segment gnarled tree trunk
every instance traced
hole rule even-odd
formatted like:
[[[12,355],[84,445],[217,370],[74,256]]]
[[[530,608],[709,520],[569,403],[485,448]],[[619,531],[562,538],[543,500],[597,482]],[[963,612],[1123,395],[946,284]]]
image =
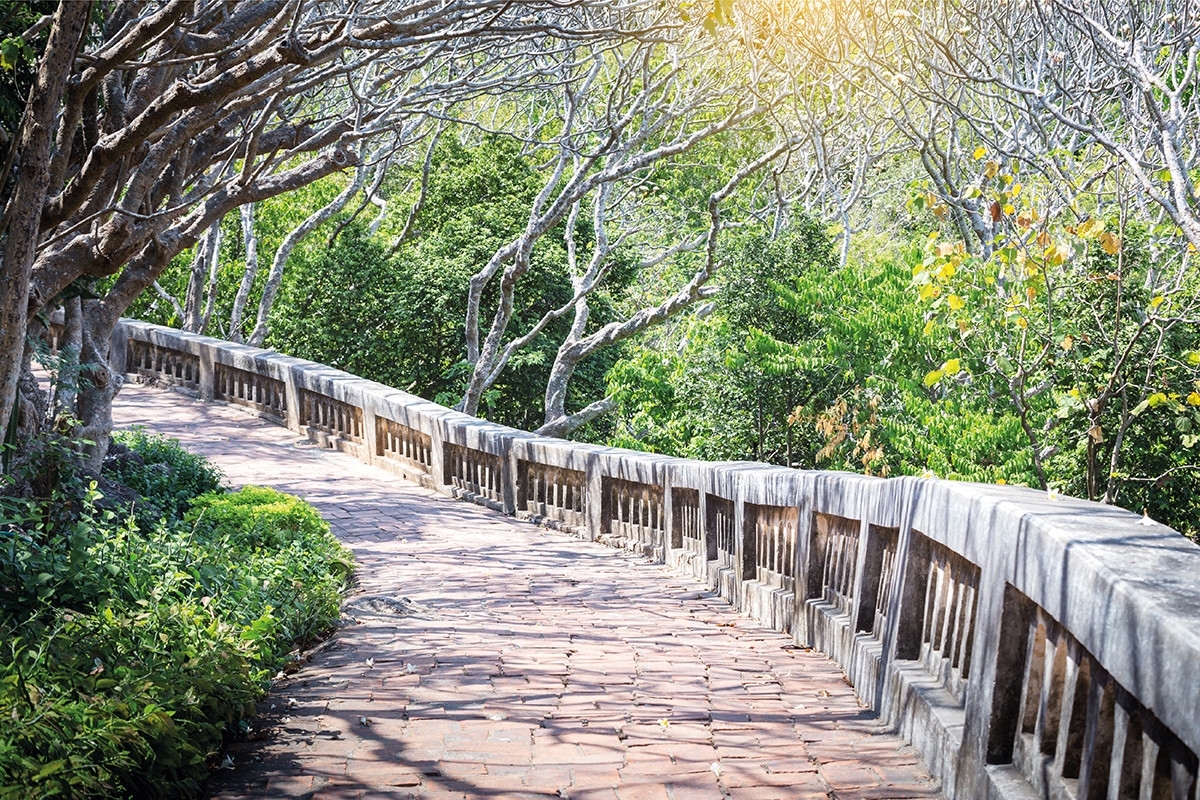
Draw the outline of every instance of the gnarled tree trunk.
[[[19,177],[5,207],[0,228],[0,430],[6,425],[14,408],[18,383],[26,361],[20,357],[24,350],[28,323],[31,274],[37,249],[42,210],[50,186],[51,149],[55,128],[54,121],[92,5],[85,3],[60,3],[55,12],[47,48],[39,63],[27,106],[16,138],[10,145],[8,162],[0,176],[7,183],[12,166],[17,166]]]

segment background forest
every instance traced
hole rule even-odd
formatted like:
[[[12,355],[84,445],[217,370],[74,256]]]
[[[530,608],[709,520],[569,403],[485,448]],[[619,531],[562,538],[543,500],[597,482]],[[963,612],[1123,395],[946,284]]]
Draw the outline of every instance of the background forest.
[[[755,460],[801,468],[849,470],[884,476],[932,474],[957,480],[1022,484],[1099,500],[1113,481],[1112,500],[1196,536],[1200,507],[1200,385],[1196,384],[1200,327],[1168,324],[1154,274],[1177,267],[1155,255],[1144,226],[1122,216],[1130,210],[1116,203],[1109,217],[1089,216],[1093,228],[1069,230],[1058,285],[1030,284],[1024,327],[992,289],[1009,267],[1002,249],[986,260],[944,240],[936,205],[915,178],[876,196],[854,222],[854,233],[801,208],[790,208],[785,222],[744,211],[720,244],[715,298],[585,361],[571,384],[570,406],[608,396],[616,406],[570,434],[579,440],[705,460]],[[342,210],[313,231],[292,253],[270,316],[266,345],[387,383],[450,406],[462,396],[468,371],[462,334],[468,281],[479,265],[521,228],[540,183],[536,167],[512,138],[445,132],[431,152],[425,196],[415,209],[417,184],[398,171],[380,184],[394,193],[389,203]],[[207,271],[192,269],[203,253],[184,253],[129,315],[177,327],[187,324],[181,297],[207,297],[199,331],[227,338],[251,240],[261,259],[269,258],[288,231],[343,191],[350,179],[338,175],[255,208],[252,233],[233,214],[223,221],[217,255]],[[536,430],[544,415],[544,394],[554,354],[569,325],[557,319],[519,355],[485,396],[481,416],[523,429]],[[517,293],[516,323],[525,326],[573,298],[561,225],[534,250],[529,278]],[[626,258],[591,299],[591,331],[664,292],[673,276],[639,273]],[[647,181],[649,202],[679,203],[678,195],[704,182],[703,168],[670,163]],[[1031,344],[1010,335],[1043,324],[1054,345],[1030,355]],[[1195,302],[1196,278],[1190,270],[1172,305]],[[1098,412],[1088,401],[1109,385],[1118,387],[1115,402]],[[999,173],[988,180],[1002,195],[1016,180]],[[266,277],[260,272],[246,297],[256,306]],[[579,220],[575,236],[584,241],[593,233]],[[1104,233],[1121,230],[1117,252]],[[196,275],[209,281],[203,293],[195,293]],[[959,279],[964,261],[978,274]],[[902,154],[887,169],[904,170]]]
[[[27,304],[0,303],[4,343],[37,333],[39,315],[62,307],[86,379],[71,402],[90,461],[102,459],[119,377],[108,368],[107,334],[123,314],[318,360],[493,420],[550,435],[705,459],[751,459],[806,468],[1023,484],[1125,506],[1196,536],[1200,507],[1200,199],[1199,17],[1165,2],[1072,4],[804,2],[635,3],[615,14],[606,4],[453,5],[454,15],[401,12],[382,0],[336,14],[337,3],[297,3],[290,30],[265,5],[198,10],[176,2],[123,8],[128,20],[58,5],[3,4],[6,83],[0,108],[8,138],[45,131],[46,181],[18,178],[7,184],[6,257]],[[29,388],[30,350],[4,345],[2,410],[20,436],[55,419]],[[54,62],[55,49],[91,48],[90,58]],[[57,62],[63,91],[35,91]],[[76,44],[52,38],[69,23],[80,33]],[[180,20],[210,37],[178,38]]]

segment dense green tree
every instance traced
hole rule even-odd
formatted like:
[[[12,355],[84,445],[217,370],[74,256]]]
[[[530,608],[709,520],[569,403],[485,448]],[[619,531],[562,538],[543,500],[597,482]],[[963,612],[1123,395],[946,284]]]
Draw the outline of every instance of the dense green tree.
[[[798,342],[812,335],[814,323],[808,310],[781,302],[780,290],[807,275],[830,275],[838,262],[827,233],[815,221],[802,217],[781,236],[772,238],[766,231],[756,230],[732,236],[722,249],[718,299],[713,313],[652,340],[648,348],[619,363],[610,374],[611,388],[621,405],[622,420],[613,441],[624,445],[703,458],[751,458],[778,463],[807,464],[789,419],[795,407],[814,394],[816,385],[825,383],[827,368],[796,369],[780,360],[780,342]]]

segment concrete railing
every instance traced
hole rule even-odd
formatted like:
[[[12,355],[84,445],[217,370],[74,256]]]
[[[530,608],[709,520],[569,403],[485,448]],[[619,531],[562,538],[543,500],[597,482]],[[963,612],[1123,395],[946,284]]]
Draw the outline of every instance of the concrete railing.
[[[807,472],[752,463],[705,463],[551,439],[472,418],[401,391],[313,362],[140,322],[124,321],[113,338],[113,367],[135,379],[173,385],[204,398],[237,405],[433,489],[648,556],[702,579],[740,610],[837,659],[861,699],[914,743],[951,798],[1119,798],[1200,800],[1196,759],[1200,750],[1200,549],[1172,530],[1118,509],[1027,489],[912,478],[879,479],[838,472]]]

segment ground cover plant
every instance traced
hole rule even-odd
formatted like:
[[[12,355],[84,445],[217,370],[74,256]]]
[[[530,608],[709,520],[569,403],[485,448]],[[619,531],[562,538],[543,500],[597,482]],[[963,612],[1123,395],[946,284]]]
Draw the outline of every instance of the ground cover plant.
[[[332,628],[353,562],[316,511],[301,499],[258,486],[225,493],[218,470],[169,439],[131,430],[117,437],[129,449],[102,480],[109,487],[120,474],[142,497],[131,509],[114,509],[60,442],[44,442],[43,450],[58,458],[56,480],[47,495],[22,490],[20,480],[7,482],[0,509],[0,798],[195,797],[227,736],[240,730],[295,645],[307,643]]]

